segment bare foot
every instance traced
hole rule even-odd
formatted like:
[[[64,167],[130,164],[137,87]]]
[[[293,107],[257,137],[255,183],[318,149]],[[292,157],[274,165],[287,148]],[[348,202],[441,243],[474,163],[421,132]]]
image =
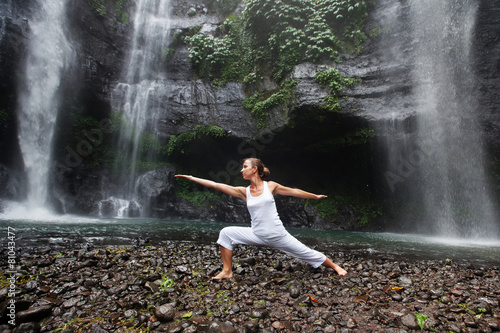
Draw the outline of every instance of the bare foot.
[[[336,264],[331,265],[333,266],[332,268],[336,271],[339,276],[343,276],[347,274],[347,271],[343,269],[343,268]]]
[[[231,279],[233,276],[232,272],[230,273],[220,272],[219,274],[213,277],[212,276],[212,280],[218,280],[227,279]]]

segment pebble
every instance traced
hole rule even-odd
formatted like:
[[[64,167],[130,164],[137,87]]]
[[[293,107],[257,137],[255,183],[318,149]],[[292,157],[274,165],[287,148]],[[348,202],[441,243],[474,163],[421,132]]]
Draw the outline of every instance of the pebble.
[[[170,332],[263,332],[290,331],[354,332],[359,331],[408,332],[421,330],[415,314],[426,315],[425,330],[460,332],[465,330],[488,332],[500,330],[500,276],[499,267],[461,264],[456,261],[450,262],[415,260],[398,260],[388,255],[344,251],[340,262],[348,272],[347,277],[340,277],[326,268],[312,269],[305,264],[274,249],[239,246],[234,254],[234,277],[227,281],[211,281],[210,277],[219,272],[222,266],[216,246],[185,242],[165,241],[161,245],[78,249],[70,248],[24,249],[19,263],[26,276],[34,277],[18,287],[16,306],[19,322],[15,332],[74,332],[85,329],[94,333],[136,331],[144,330]],[[7,292],[4,288],[0,293],[0,318],[6,318]],[[167,290],[160,289],[161,281],[168,278],[172,282]],[[183,246],[190,255],[179,255],[179,246]],[[4,260],[0,265],[1,272],[9,268]],[[0,328],[8,327],[5,319],[0,324]],[[330,256],[336,261],[332,250]]]
[[[406,327],[410,329],[416,329],[419,327],[417,323],[417,319],[416,319],[415,315],[411,314],[407,314],[401,317],[401,323]]]
[[[158,307],[154,310],[154,314],[159,321],[164,322],[172,321],[175,317],[175,309],[172,305],[168,304],[163,304]]]

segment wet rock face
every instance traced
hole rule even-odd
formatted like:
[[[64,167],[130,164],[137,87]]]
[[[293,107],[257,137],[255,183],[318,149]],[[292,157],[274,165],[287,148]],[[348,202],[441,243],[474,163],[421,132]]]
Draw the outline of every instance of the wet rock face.
[[[477,110],[480,118],[484,125],[485,134],[485,138],[488,144],[495,146],[498,152],[500,125],[500,100],[498,97],[498,87],[500,83],[500,44],[497,37],[500,33],[500,24],[496,18],[500,12],[500,4],[495,2],[485,1],[481,1],[478,10],[478,14],[476,32],[477,37],[474,41],[474,50],[475,64],[478,82],[477,88],[478,104]]]
[[[68,0],[67,11],[68,33],[77,52],[77,67],[72,73],[75,86],[66,87],[63,116],[67,121],[59,127],[71,124],[69,112],[76,106],[97,119],[106,118],[112,110],[111,95],[123,70],[132,32],[131,16],[128,23],[117,17],[115,2],[105,0],[107,15],[98,15],[87,0]],[[192,130],[197,125],[218,125],[229,131],[235,140],[259,137],[260,132],[254,117],[243,109],[241,101],[246,97],[242,83],[232,83],[216,88],[211,83],[196,79],[191,66],[186,45],[177,46],[173,56],[164,66],[168,74],[158,104],[163,108],[156,127],[163,137]],[[393,113],[407,120],[411,128],[412,102],[407,98],[412,88],[409,76],[410,69],[385,62],[381,53],[386,45],[370,39],[365,45],[363,54],[354,56],[343,55],[340,63],[336,65],[345,76],[359,78],[363,81],[346,91],[347,98],[340,101],[343,107],[334,120],[355,130],[377,124]],[[474,56],[476,60],[478,108],[488,144],[496,155],[498,149],[500,122],[498,88],[500,84],[500,47],[498,42],[500,2],[480,0],[478,10]],[[13,0],[0,4],[0,109],[16,108],[16,77],[20,61],[24,59],[29,33],[29,13],[35,9],[36,2],[27,0]],[[113,191],[112,187],[101,189],[111,179],[95,170],[89,172],[75,168],[64,174],[64,184],[52,184],[59,190],[53,195],[57,211],[81,214],[96,214],[97,204]],[[300,123],[293,128],[287,127],[286,137],[284,129],[288,121],[319,107],[328,92],[316,83],[314,76],[320,65],[302,64],[296,67],[292,75],[297,82],[293,112],[286,114],[279,109],[270,109],[269,126],[275,139],[300,137],[303,142],[310,139],[298,133],[309,129],[300,127]],[[236,204],[238,212],[234,213],[225,206],[217,204],[217,211],[192,207],[184,202],[166,202],[170,195],[170,189],[160,190],[161,194],[151,194],[144,188],[143,192],[149,216],[159,217],[174,216],[234,221],[246,216],[245,209]],[[204,31],[215,33],[221,20],[202,3],[191,4],[181,0],[174,0],[173,5],[172,33],[177,30],[186,31],[190,26],[200,25]],[[22,171],[22,160],[17,141],[16,123],[14,117],[7,124],[0,122],[0,163]],[[321,226],[321,220],[311,211],[299,207],[296,202],[283,203],[283,220],[288,226]],[[24,194],[22,185],[10,183],[9,187],[0,187],[0,197],[19,200]],[[346,209],[336,228],[354,229],[353,212]],[[377,28],[377,15],[387,14],[388,9],[381,7],[378,12],[371,13],[365,29]],[[63,142],[55,154],[56,161],[64,161],[67,153]],[[406,38],[403,31],[393,32],[401,44],[394,47],[405,48]],[[125,1],[124,11],[132,14],[135,1]],[[328,122],[323,122],[322,132],[333,132]],[[264,87],[269,91],[278,88],[271,82],[265,82]],[[368,156],[369,152],[351,153],[358,156]],[[340,115],[350,117],[351,126]],[[0,185],[8,179],[0,175]],[[187,13],[192,9],[196,12],[192,17]],[[224,204],[234,204],[229,200],[224,199]],[[286,151],[287,145],[276,150]],[[346,160],[341,155],[337,161]],[[137,215],[137,208],[130,213]]]
[[[67,332],[85,328],[95,332],[142,329],[153,331],[188,332],[259,332],[263,330],[313,331],[336,332],[343,330],[380,331],[455,331],[493,332],[500,328],[500,268],[468,264],[457,264],[450,261],[407,261],[383,254],[374,256],[358,251],[341,252],[333,248],[319,248],[349,272],[346,277],[338,277],[332,271],[322,267],[315,269],[280,252],[264,247],[241,246],[236,248],[233,263],[234,279],[216,282],[209,279],[222,269],[217,246],[187,242],[168,242],[146,246],[91,248],[54,248],[24,249],[20,255],[19,273],[25,276],[16,295],[19,322],[23,327],[46,332],[56,330]],[[9,328],[4,316],[8,299],[5,290],[0,293],[1,329]],[[7,262],[1,262],[0,269],[7,271]]]
[[[15,171],[4,166],[0,164],[0,186],[3,190],[0,193],[0,198],[4,198],[10,200],[22,200],[25,196],[26,188],[24,176],[21,172]]]
[[[116,12],[116,8],[112,2],[103,1],[106,7],[106,15],[100,15],[95,12],[87,1],[71,0],[67,4],[67,12],[69,29],[68,33],[71,37],[74,46],[78,51],[78,60],[83,91],[88,91],[88,98],[97,99],[103,102],[109,102],[112,89],[122,72],[132,31],[132,23],[121,21]],[[129,1],[124,3],[122,10],[126,12],[132,12],[134,2]]]
[[[157,170],[148,172],[141,176],[139,178],[136,183],[137,187],[138,200],[142,203],[146,211],[144,213],[148,216],[156,216],[161,217],[167,214],[167,210],[171,209],[172,204],[175,200],[174,186],[175,178],[174,179],[175,172],[175,168],[171,167],[168,167]]]

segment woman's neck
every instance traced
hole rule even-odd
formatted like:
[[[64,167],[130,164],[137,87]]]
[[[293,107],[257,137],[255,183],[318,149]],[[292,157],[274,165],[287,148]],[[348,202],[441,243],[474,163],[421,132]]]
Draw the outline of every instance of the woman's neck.
[[[256,177],[250,180],[250,187],[256,189],[260,187],[264,182],[260,177],[256,176]]]

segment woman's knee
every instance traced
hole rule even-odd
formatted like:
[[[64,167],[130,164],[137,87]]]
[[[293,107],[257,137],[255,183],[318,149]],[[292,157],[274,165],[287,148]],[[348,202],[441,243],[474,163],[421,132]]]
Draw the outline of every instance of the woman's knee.
[[[224,227],[224,228],[220,230],[219,235],[225,236],[230,238],[232,237],[230,236],[235,234],[235,227]]]

